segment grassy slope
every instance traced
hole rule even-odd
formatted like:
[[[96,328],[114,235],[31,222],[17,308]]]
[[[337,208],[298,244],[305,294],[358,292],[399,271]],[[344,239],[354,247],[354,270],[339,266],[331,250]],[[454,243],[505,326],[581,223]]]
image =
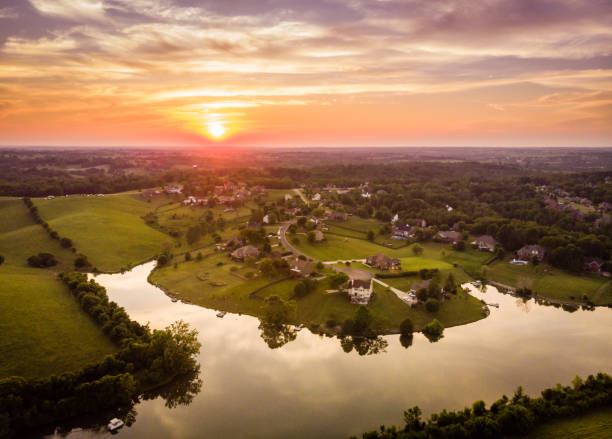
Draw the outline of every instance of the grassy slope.
[[[81,197],[57,198],[52,200],[38,199],[34,201],[41,215],[60,235],[72,239],[78,251],[86,254],[94,267],[101,271],[117,271],[153,257],[160,252],[164,243],[170,241],[166,235],[147,226],[141,217],[154,207],[137,195],[125,193],[100,197]]]
[[[526,287],[531,289],[539,295],[564,301],[582,301],[582,297],[585,293],[595,304],[604,305],[612,303],[612,283],[609,279],[596,275],[587,274],[581,275],[574,275],[546,265],[532,266],[519,266],[510,264],[506,261],[497,261],[486,268],[485,273],[486,278],[516,287]]]
[[[534,432],[528,435],[528,439],[546,439],[550,438],[561,439],[572,439],[576,438],[585,439],[608,439],[612,438],[612,407],[608,407],[577,417],[552,421],[539,428]]]
[[[66,288],[56,277],[57,271],[71,269],[74,255],[60,246],[57,241],[51,239],[41,227],[33,222],[26,207],[20,199],[4,199],[0,200],[0,217],[7,220],[0,223],[0,252],[7,260],[0,267],[0,321],[0,378],[12,375],[21,375],[26,377],[41,376],[77,369],[89,363],[97,361],[117,349],[84,312]],[[26,260],[30,255],[44,251],[52,252],[61,262],[51,270],[28,268]]]

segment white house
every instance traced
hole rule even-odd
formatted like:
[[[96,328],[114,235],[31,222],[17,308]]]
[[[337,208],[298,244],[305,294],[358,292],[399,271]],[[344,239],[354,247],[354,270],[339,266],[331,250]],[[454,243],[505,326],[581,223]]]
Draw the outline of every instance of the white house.
[[[348,292],[351,303],[362,304],[368,304],[371,298],[373,289],[371,280],[353,279],[349,281],[349,288]]]
[[[319,201],[321,200],[321,196],[320,193],[316,193],[312,198],[313,201]]]

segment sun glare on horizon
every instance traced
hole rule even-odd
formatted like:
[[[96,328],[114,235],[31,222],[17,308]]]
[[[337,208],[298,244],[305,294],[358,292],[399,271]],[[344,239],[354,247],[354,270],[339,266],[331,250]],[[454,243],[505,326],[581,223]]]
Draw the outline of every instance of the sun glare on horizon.
[[[216,139],[220,139],[226,134],[226,130],[222,124],[218,123],[214,123],[214,124],[209,125],[207,129],[212,138]]]

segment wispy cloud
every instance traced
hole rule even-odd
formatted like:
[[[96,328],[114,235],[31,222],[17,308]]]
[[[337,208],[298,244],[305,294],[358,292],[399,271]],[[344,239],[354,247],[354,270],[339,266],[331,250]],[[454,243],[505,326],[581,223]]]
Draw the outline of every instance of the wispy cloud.
[[[270,137],[277,141],[285,135],[310,141],[313,126],[322,126],[319,113],[339,128],[329,135],[330,143],[342,143],[342,130],[347,130],[344,139],[364,138],[369,144],[378,132],[382,143],[408,143],[422,141],[424,132],[433,139],[446,139],[455,132],[459,137],[488,126],[507,127],[509,140],[522,132],[531,140],[536,125],[546,134],[560,130],[564,120],[572,120],[572,127],[579,126],[579,116],[589,120],[582,135],[596,143],[611,139],[612,128],[590,120],[610,118],[608,93],[612,92],[612,12],[607,1],[542,0],[438,1],[402,0],[321,0],[203,1],[182,0],[31,0],[0,7],[0,101],[4,103],[0,128],[12,142],[22,128],[44,113],[48,123],[39,123],[38,129],[61,133],[55,124],[64,119],[83,119],[92,136],[115,129],[118,137],[150,128],[150,121],[167,128],[164,139],[195,132],[201,114],[235,114],[224,118],[243,125],[244,137],[268,128]]]

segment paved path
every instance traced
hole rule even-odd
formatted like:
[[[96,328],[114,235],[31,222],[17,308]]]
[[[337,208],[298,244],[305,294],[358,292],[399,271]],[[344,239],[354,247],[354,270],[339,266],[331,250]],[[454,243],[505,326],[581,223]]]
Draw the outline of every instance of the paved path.
[[[309,204],[307,200],[300,189],[293,189],[294,192],[301,198],[303,202],[307,205]]]
[[[340,266],[334,265],[340,262],[347,262],[345,261],[326,261],[322,262],[336,271],[345,273],[352,279],[371,280],[391,290],[402,301],[406,302],[406,298],[410,302],[412,299],[407,292],[397,289],[374,277],[372,272],[347,266]],[[292,252],[296,256],[302,255],[313,260],[315,263],[319,261],[305,254],[289,243],[286,237],[286,232],[290,225],[296,222],[296,220],[291,220],[281,225],[279,230],[280,240],[283,245],[287,250]],[[365,259],[360,260],[354,259],[349,261],[361,262],[365,263]]]
[[[376,278],[371,279],[377,283],[383,286],[384,287],[390,288],[391,291],[396,294],[396,295],[400,300],[405,301],[407,301],[405,299],[412,301],[412,299],[408,293],[391,286],[380,280]]]

